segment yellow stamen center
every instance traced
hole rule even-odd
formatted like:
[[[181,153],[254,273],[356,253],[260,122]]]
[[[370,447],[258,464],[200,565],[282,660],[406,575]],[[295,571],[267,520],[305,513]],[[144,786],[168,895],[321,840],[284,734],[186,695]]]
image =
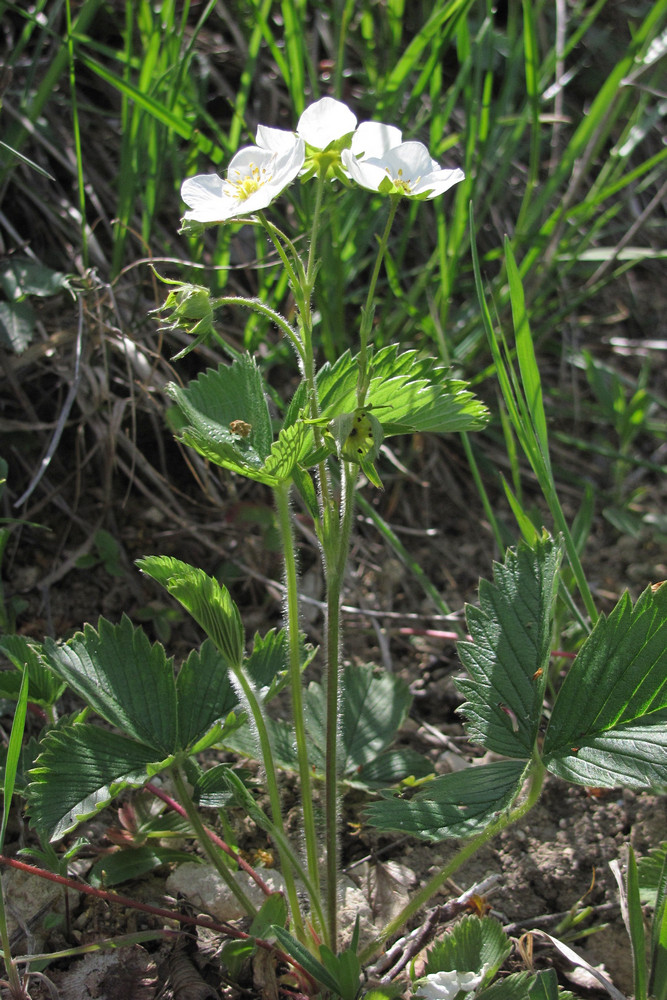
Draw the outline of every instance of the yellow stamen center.
[[[402,169],[399,169],[396,177],[392,177],[387,167],[386,172],[396,189],[404,194],[409,195],[414,185],[418,183],[420,179],[419,177],[415,180],[408,179],[404,178]]]
[[[265,184],[271,180],[271,175],[266,173],[264,168],[261,169],[251,162],[248,168],[248,172],[244,173],[239,170],[234,171],[236,176],[232,177],[228,177],[228,181],[234,190],[234,196],[241,201],[245,201]]]

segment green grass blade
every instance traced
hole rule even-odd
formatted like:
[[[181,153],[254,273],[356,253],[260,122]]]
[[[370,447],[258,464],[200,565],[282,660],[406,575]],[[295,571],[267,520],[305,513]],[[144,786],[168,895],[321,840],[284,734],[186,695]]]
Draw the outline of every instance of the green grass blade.
[[[23,674],[12,725],[5,766],[5,774],[3,790],[3,807],[2,822],[0,828],[0,852],[2,852],[11,806],[20,757],[27,710],[29,687],[29,675],[27,667],[23,667]]]

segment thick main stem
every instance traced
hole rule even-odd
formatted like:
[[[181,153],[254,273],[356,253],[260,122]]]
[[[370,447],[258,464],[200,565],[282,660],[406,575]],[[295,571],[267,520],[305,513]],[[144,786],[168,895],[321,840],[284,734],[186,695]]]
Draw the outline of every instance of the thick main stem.
[[[303,704],[301,666],[297,567],[289,505],[289,487],[285,484],[280,484],[275,491],[277,508],[281,534],[285,573],[286,599],[286,623],[288,639],[289,669],[293,719],[300,783],[308,875],[313,885],[319,892],[320,876],[317,839],[312,794],[312,785]],[[327,928],[321,929],[328,939]]]
[[[338,880],[338,759],[339,709],[341,683],[340,670],[340,604],[348,553],[354,505],[354,489],[358,474],[357,467],[346,461],[343,466],[343,474],[340,518],[337,533],[328,539],[325,554],[327,577],[327,617],[326,638],[327,660],[326,710],[325,805],[326,847],[327,915],[332,949],[336,949],[337,936]]]

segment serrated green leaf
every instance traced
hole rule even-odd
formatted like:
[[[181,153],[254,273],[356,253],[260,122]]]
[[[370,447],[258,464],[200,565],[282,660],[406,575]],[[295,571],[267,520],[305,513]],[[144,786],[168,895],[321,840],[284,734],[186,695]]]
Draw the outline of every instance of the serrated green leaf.
[[[521,761],[510,760],[497,762],[438,777],[412,799],[387,799],[371,804],[365,812],[370,825],[382,830],[404,832],[435,843],[450,838],[469,837],[483,829],[502,811],[509,807],[521,788],[526,765]]]
[[[179,739],[180,747],[186,750],[195,745],[216,722],[226,717],[238,704],[238,697],[230,681],[228,664],[213,642],[207,639],[199,651],[192,651],[180,669],[176,682]]]
[[[153,754],[160,759],[174,753],[178,748],[178,727],[173,660],[167,658],[162,644],[151,644],[143,629],[134,627],[128,616],[124,615],[117,626],[100,617],[97,631],[89,624],[65,644],[59,645],[49,638],[44,642],[44,649],[49,665],[95,712],[129,736],[154,749]]]
[[[456,680],[458,688],[469,700],[460,708],[469,736],[487,749],[507,757],[528,758],[532,754],[540,723],[550,650],[552,619],[561,554],[561,547],[545,535],[532,549],[522,542],[516,551],[509,550],[504,565],[494,565],[494,583],[482,579],[479,590],[480,607],[467,606],[467,623],[473,642],[458,643],[459,656],[471,677]]]
[[[659,786],[667,782],[667,586],[654,592],[648,587],[634,607],[628,594],[623,595],[609,616],[602,616],[582,647],[558,694],[544,741],[543,761],[551,772],[577,783],[603,787],[625,786],[640,788]]]
[[[147,780],[147,766],[152,765],[158,766],[154,748],[89,724],[75,723],[48,732],[41,743],[42,750],[31,772],[32,780],[26,791],[33,825],[54,841],[76,827],[78,823],[99,811],[126,786],[139,786]]]
[[[485,977],[481,985],[489,983],[512,950],[512,946],[500,923],[494,918],[469,915],[457,922],[444,937],[427,952],[425,971],[427,975],[443,971],[481,972],[485,967]]]
[[[285,897],[282,892],[275,892],[267,896],[257,914],[253,920],[248,933],[253,937],[265,938],[270,935],[272,925],[284,926],[287,922],[288,913]]]
[[[417,351],[399,352],[396,344],[378,350],[372,361],[371,379],[367,396],[367,408],[375,411],[385,437],[401,433],[422,432],[446,433],[481,429],[488,420],[488,410],[468,389],[464,382],[447,378],[446,371],[431,358],[421,357]],[[358,369],[357,358],[347,351],[332,365],[324,364],[317,375],[319,403],[323,418],[330,419],[356,410]],[[286,425],[294,422],[305,403],[303,390],[295,394],[286,419]]]
[[[189,852],[157,847],[152,845],[142,845],[122,850],[102,857],[95,863],[88,876],[88,883],[94,886],[106,888],[139,878],[163,865],[182,863],[192,861],[192,854]]]
[[[30,640],[23,636],[7,634],[0,639],[0,648],[16,667],[19,672],[3,671],[0,675],[0,693],[7,697],[17,698],[23,669],[27,668],[29,679],[29,701],[47,707],[54,705],[65,689],[66,684],[55,675],[46,662],[41,645]]]
[[[267,717],[265,723],[271,744],[275,765],[285,770],[292,771],[297,771],[297,760],[293,728],[286,721]],[[223,734],[220,741],[222,746],[239,754],[254,760],[259,760],[261,755],[260,747],[256,733],[250,726],[245,726],[227,734]],[[312,766],[321,771],[323,767],[323,758],[317,748],[313,748],[313,752],[310,758]]]
[[[270,454],[273,438],[270,415],[265,397],[262,377],[254,360],[248,355],[243,355],[228,366],[223,364],[216,369],[209,369],[183,388],[171,383],[165,389],[176,402],[187,423],[183,435],[187,442],[198,450],[205,449],[208,458],[220,465],[250,471],[259,469]],[[250,427],[250,431],[245,435],[234,433],[230,427],[237,420]]]
[[[536,977],[528,992],[528,997],[532,1000],[560,1000],[558,999],[567,1000],[567,996],[572,997],[567,991],[559,992],[558,979],[555,969],[541,970]]]
[[[521,972],[512,974],[493,983],[475,996],[475,1000],[532,1000],[531,989],[535,981],[534,975],[528,972]]]
[[[232,668],[238,668],[243,659],[244,631],[239,612],[226,587],[200,569],[172,557],[164,556],[149,556],[135,561],[139,568],[164,586],[167,591],[179,601],[217,646]]]
[[[650,850],[648,854],[638,860],[638,882],[642,903],[654,907],[657,899],[667,896],[667,840],[657,847]]]
[[[227,764],[219,764],[208,769],[201,774],[194,788],[193,799],[201,806],[207,808],[224,808],[233,803],[234,796],[224,775],[230,770]]]

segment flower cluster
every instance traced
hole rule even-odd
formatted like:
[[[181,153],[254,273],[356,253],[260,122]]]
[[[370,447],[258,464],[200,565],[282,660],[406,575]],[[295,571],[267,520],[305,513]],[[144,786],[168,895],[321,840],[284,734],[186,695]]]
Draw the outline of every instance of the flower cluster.
[[[364,188],[393,196],[420,199],[432,199],[465,178],[461,169],[444,169],[432,158],[424,145],[414,141],[403,142],[400,130],[396,127],[375,122],[364,122],[357,126],[356,116],[344,103],[325,97],[307,108],[300,117],[295,133],[260,125],[257,130],[256,145],[239,150],[230,162],[226,178],[213,174],[190,177],[182,183],[181,195],[189,210],[184,215],[185,220],[206,225],[248,216],[265,208],[298,176],[330,176],[357,183]]]

